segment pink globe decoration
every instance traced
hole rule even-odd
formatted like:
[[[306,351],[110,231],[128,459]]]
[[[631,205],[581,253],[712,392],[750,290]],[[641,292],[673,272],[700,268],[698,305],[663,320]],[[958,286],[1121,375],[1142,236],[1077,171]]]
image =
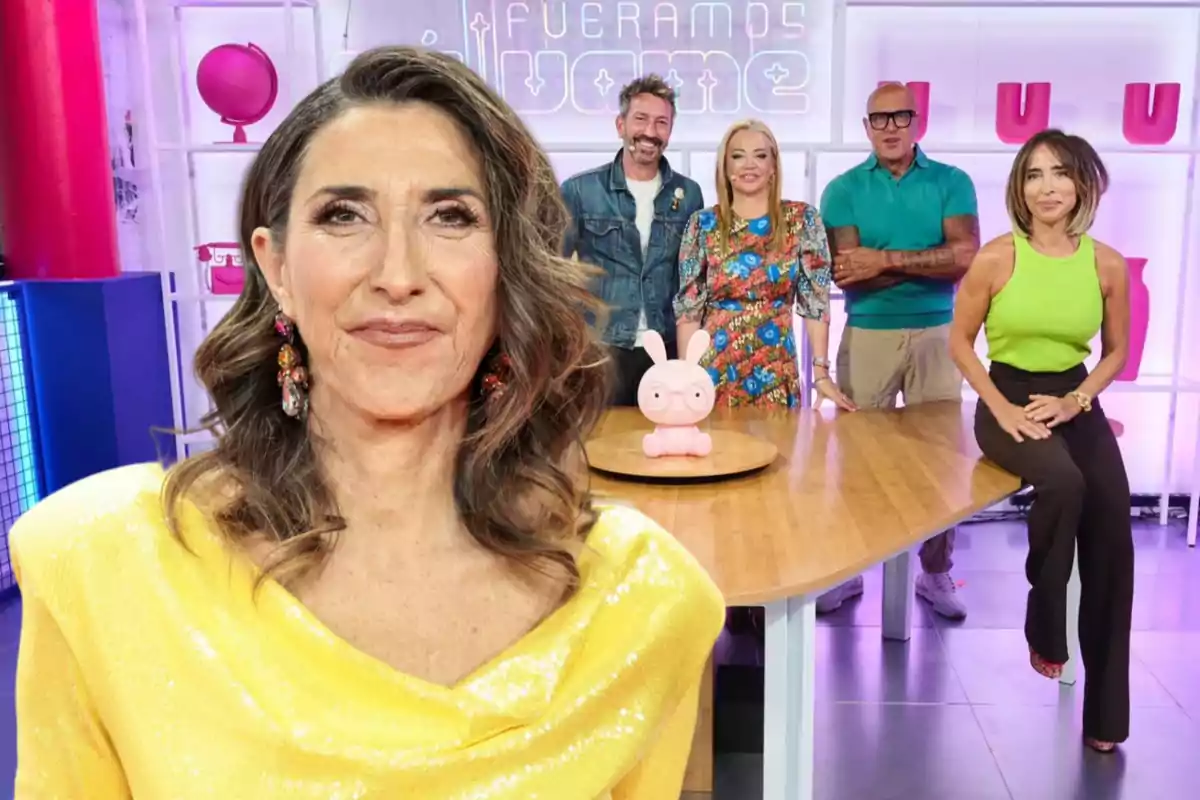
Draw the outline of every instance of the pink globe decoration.
[[[199,63],[196,78],[199,94],[206,105],[221,117],[223,123],[234,126],[233,143],[245,143],[247,139],[244,127],[260,121],[272,109],[278,93],[278,75],[272,61],[260,47],[250,44],[221,44],[206,53]]]

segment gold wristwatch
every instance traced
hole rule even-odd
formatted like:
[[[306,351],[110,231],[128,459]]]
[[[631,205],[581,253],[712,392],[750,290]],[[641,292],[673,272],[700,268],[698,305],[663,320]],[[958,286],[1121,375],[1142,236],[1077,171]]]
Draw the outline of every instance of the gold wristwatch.
[[[1092,397],[1084,392],[1078,391],[1071,391],[1067,396],[1075,400],[1082,412],[1090,412],[1092,405]]]

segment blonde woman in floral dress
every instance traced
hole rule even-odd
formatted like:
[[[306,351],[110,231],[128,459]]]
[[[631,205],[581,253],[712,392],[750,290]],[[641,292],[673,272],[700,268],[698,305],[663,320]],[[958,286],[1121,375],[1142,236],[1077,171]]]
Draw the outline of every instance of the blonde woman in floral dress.
[[[814,382],[819,395],[850,411],[855,407],[830,378],[828,357],[830,256],[825,230],[816,208],[803,202],[781,200],[779,152],[775,138],[767,125],[753,119],[734,124],[723,137],[718,154],[716,178],[719,204],[692,214],[679,249],[680,290],[674,302],[679,352],[684,352],[690,336],[703,327],[711,336],[712,344],[701,363],[707,369],[717,388],[717,406],[767,406],[791,408],[799,405],[801,396],[796,342],[793,332],[793,309],[802,316],[812,349]]]

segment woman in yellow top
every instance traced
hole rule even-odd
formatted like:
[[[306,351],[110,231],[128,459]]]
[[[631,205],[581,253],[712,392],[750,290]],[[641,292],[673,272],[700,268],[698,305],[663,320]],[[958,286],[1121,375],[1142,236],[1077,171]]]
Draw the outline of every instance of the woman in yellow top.
[[[1119,446],[1096,398],[1121,372],[1128,350],[1129,310],[1127,265],[1121,254],[1087,235],[1108,182],[1106,169],[1091,145],[1081,138],[1050,129],[1032,137],[1017,155],[1008,181],[1007,207],[1015,229],[982,247],[959,290],[951,333],[951,353],[966,379],[979,394],[974,431],[984,455],[1033,486],[1037,494],[1028,517],[1029,551],[1025,568],[1030,585],[1025,626],[1032,667],[1046,677],[1057,680],[1067,659],[1066,592],[1076,548],[1082,588],[1079,616],[1080,649],[1086,672],[1082,731],[1089,747],[1107,753],[1128,737],[1130,637],[1134,574],[1129,485]],[[986,371],[973,348],[980,326],[985,324],[991,367]],[[1084,363],[1097,332],[1102,336],[1102,355],[1090,375]]]
[[[25,607],[17,680],[18,799],[201,798],[284,800],[376,797],[481,800],[660,800],[678,795],[691,741],[702,668],[722,624],[723,601],[704,572],[671,536],[634,510],[594,506],[575,467],[577,446],[606,403],[603,356],[578,310],[589,302],[580,265],[558,258],[566,218],[548,160],[510,108],[458,61],[440,54],[391,47],[362,54],[346,72],[306,97],[265,143],[246,176],[239,229],[248,268],[246,289],[196,354],[197,372],[214,399],[217,448],[171,468],[130,467],[89,478],[44,501],[17,524],[11,542]]]

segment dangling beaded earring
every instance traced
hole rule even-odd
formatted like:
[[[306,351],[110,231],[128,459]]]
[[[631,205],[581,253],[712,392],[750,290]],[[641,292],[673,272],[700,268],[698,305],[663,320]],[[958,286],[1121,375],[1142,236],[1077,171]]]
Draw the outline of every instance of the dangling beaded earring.
[[[498,353],[491,360],[487,370],[482,377],[481,388],[485,400],[491,400],[501,395],[507,386],[511,369],[511,362],[506,353]]]
[[[278,380],[282,395],[281,400],[282,409],[287,416],[299,419],[305,416],[308,406],[308,376],[299,354],[294,345],[295,337],[294,323],[280,311],[275,317],[274,328],[284,341],[279,350],[277,360],[279,369]]]

